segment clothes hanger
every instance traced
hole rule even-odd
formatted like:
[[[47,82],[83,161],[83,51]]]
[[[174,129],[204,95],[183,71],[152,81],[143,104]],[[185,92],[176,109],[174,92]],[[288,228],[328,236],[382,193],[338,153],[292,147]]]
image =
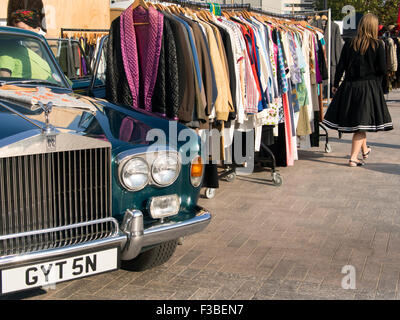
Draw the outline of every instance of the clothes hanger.
[[[206,10],[201,10],[200,13],[204,20],[209,22],[214,20],[213,19],[211,12]]]
[[[221,13],[222,15],[223,16],[226,18],[229,18],[229,14],[227,12],[224,11]]]
[[[246,10],[243,11],[243,16],[248,19],[252,18],[251,17],[248,11]]]
[[[175,5],[172,5],[168,6],[168,7],[171,13],[175,14],[179,14],[178,9],[177,11],[177,6]]]
[[[145,10],[149,10],[149,7],[147,3],[143,0],[135,0],[135,1],[132,5],[131,10],[135,10],[139,6],[145,9]],[[134,21],[133,25],[147,25],[150,23],[148,22],[141,22],[135,23]]]
[[[143,0],[135,0],[133,4],[132,5],[131,9],[133,10],[140,6],[148,11],[149,7],[145,1]]]
[[[207,15],[205,10],[198,10],[196,13],[197,17],[202,20],[206,22],[210,22],[210,21]]]

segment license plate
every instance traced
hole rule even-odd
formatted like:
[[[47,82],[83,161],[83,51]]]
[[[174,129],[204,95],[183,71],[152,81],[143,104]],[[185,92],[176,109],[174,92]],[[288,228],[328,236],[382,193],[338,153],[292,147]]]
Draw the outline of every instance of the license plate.
[[[0,271],[1,275],[0,281],[2,294],[29,289],[54,284],[59,282],[71,280],[101,273],[118,269],[118,247],[97,252],[89,253],[83,255],[57,260],[8,269]]]

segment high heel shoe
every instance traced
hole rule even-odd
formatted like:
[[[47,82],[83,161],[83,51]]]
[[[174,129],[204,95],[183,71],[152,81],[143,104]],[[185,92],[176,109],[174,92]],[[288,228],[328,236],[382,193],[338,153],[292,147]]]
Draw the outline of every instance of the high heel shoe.
[[[349,166],[352,167],[358,167],[365,166],[365,162],[361,161],[357,161],[349,160]]]
[[[364,152],[362,155],[364,160],[368,159],[370,154],[371,154],[372,150],[368,145],[367,148],[368,149],[370,150],[368,152],[364,154]]]

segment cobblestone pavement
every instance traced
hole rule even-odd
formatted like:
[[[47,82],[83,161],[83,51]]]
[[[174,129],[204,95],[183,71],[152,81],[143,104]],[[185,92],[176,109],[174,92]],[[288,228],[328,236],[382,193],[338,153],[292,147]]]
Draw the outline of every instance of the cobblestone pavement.
[[[300,160],[296,162],[294,167],[279,169],[284,181],[281,187],[272,186],[269,172],[259,172],[247,177],[238,177],[233,183],[223,182],[214,200],[202,199],[199,203],[213,212],[213,220],[205,231],[187,238],[169,262],[162,266],[145,272],[131,273],[123,270],[60,284],[49,290],[35,290],[5,298],[43,299],[245,299],[399,299],[400,251],[400,124],[400,92],[390,94],[388,103],[396,127],[394,131],[383,133],[369,134],[369,143],[373,151],[367,166],[360,168],[351,168],[346,165],[350,149],[351,135],[344,135],[340,141],[336,132],[329,131],[333,153],[325,154],[323,139],[320,148],[299,152]],[[346,290],[342,288],[342,268],[347,265],[354,266],[356,273],[356,290]]]

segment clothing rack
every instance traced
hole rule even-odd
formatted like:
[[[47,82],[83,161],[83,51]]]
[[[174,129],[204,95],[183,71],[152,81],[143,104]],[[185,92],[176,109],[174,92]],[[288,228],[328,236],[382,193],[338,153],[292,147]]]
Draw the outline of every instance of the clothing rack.
[[[245,4],[217,4],[219,10],[246,10],[276,18],[291,20],[304,20],[306,16],[305,14],[298,15],[290,14],[279,14],[252,7],[249,3]],[[263,143],[261,143],[260,147],[266,154],[270,155],[270,159],[261,158],[256,160],[263,164],[269,164],[270,166],[273,183],[277,186],[281,186],[283,181],[281,176],[276,170],[276,160],[274,155],[270,148]],[[210,3],[180,0],[164,0],[163,2],[179,5],[183,7],[192,7],[210,9]],[[239,167],[235,164],[224,166],[224,170],[218,176],[219,180],[225,178],[228,182],[233,181],[236,177],[236,168]],[[217,189],[210,188],[206,188],[205,194],[206,198],[210,199],[214,198]],[[321,128],[326,132],[326,143],[325,152],[331,152],[329,141],[328,132],[321,122],[320,124]],[[328,83],[330,83],[330,58],[331,54],[330,50],[330,40],[329,38],[328,52]],[[329,36],[330,38],[331,31],[330,27],[331,9],[319,12],[327,12],[329,17]],[[322,100],[319,105],[322,106]],[[320,111],[324,111],[322,107]],[[322,96],[322,90],[320,90],[321,94]]]
[[[263,10],[257,8],[253,8],[250,3],[244,3],[242,4],[217,4],[221,10],[246,10],[266,15],[277,18],[290,19],[296,19],[300,20],[305,19],[303,15],[284,14],[280,14]],[[168,0],[162,2],[167,2],[184,6],[192,6],[200,8],[205,8],[209,9],[210,3],[198,2],[187,0]]]
[[[332,54],[331,50],[332,42],[331,44],[332,25],[331,27],[332,19],[332,10],[330,9],[323,10],[304,12],[304,17],[310,16],[322,13],[328,14],[328,51],[327,55],[328,73],[328,77],[327,102],[328,107],[331,99],[331,87],[330,89],[331,83],[331,54]],[[323,102],[320,101],[320,107],[321,105],[320,112],[321,112],[320,117],[319,127],[324,130],[325,134],[321,134],[318,136],[326,138],[325,145],[325,153],[331,153],[332,149],[329,141],[329,137],[328,130],[322,122],[323,118]],[[320,91],[321,97],[323,93],[323,85]],[[338,136],[341,138],[341,135]]]
[[[83,32],[87,33],[94,32],[98,32],[103,33],[101,32],[108,33],[109,31],[109,29],[88,29],[70,28],[61,28],[61,38],[65,37],[64,36],[64,32]]]

